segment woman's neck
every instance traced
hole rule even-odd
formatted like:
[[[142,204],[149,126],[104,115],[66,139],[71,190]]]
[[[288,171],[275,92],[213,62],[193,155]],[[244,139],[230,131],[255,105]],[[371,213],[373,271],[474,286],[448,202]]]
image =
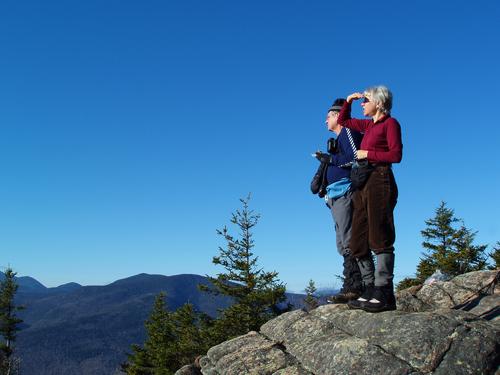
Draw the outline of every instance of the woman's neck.
[[[374,122],[375,123],[386,115],[385,113],[379,110],[378,109],[376,113],[372,118]]]

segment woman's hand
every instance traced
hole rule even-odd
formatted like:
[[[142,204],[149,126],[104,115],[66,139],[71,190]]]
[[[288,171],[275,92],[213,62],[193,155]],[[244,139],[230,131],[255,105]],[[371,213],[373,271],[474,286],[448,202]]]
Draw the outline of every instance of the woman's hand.
[[[365,96],[362,93],[356,92],[347,97],[347,99],[346,99],[348,103],[352,103],[353,100],[357,100],[362,98]]]
[[[356,156],[357,154],[357,159],[366,159],[367,157],[368,151],[366,150],[358,150]]]

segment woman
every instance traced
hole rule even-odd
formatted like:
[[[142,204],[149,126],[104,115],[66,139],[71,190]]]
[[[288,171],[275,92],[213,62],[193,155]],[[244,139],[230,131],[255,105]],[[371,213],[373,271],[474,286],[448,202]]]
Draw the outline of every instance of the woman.
[[[395,230],[393,216],[393,211],[396,204],[398,193],[397,187],[392,170],[392,163],[399,163],[402,158],[401,128],[397,120],[391,117],[390,113],[392,106],[392,94],[386,86],[376,86],[367,89],[364,93],[357,92],[349,95],[340,112],[338,121],[341,126],[365,133],[360,148],[357,152],[357,160],[365,159],[374,167],[364,186],[356,190],[353,199],[354,212],[353,210],[352,235],[350,245],[351,253],[356,257],[362,275],[365,292],[356,300],[349,302],[350,307],[372,312],[394,310],[396,306],[393,287],[394,253]],[[351,113],[352,101],[362,99],[363,114],[372,119],[351,119]],[[377,261],[377,266],[375,270],[371,251],[375,254]]]

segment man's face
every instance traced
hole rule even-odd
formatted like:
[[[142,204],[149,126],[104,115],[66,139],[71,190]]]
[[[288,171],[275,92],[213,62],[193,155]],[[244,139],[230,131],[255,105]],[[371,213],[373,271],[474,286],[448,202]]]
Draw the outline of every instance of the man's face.
[[[338,119],[339,112],[335,111],[329,111],[327,115],[325,123],[327,124],[327,127],[329,131],[334,131],[337,129],[338,125],[337,121]]]

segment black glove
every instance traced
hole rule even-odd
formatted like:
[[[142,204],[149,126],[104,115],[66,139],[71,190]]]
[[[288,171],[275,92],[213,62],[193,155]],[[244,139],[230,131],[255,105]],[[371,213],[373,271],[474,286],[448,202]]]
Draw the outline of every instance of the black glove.
[[[331,155],[326,153],[318,152],[316,152],[316,159],[320,161],[322,163],[331,164]]]

